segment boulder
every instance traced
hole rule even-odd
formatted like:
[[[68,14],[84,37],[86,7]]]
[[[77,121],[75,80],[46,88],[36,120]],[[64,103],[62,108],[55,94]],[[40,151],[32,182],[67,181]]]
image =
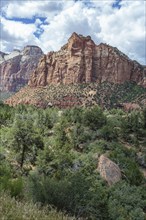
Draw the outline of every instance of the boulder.
[[[101,155],[99,159],[98,166],[98,170],[101,176],[108,184],[110,186],[116,183],[121,180],[121,173],[120,169],[117,164],[116,164],[105,156],[103,155]]]

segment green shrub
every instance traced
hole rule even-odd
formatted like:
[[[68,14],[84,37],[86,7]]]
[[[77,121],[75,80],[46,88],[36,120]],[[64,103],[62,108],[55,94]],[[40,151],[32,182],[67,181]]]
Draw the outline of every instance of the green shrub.
[[[94,107],[90,109],[86,109],[84,112],[83,117],[83,123],[85,126],[89,126],[91,129],[96,130],[100,128],[104,125],[106,124],[106,117],[103,113],[103,112],[99,107],[95,106]]]
[[[106,219],[107,215],[107,207],[106,209],[107,201],[107,193],[106,188],[101,181],[97,180],[96,175],[91,176],[84,174],[83,170],[80,170],[73,173],[69,176],[61,180],[55,178],[51,178],[43,175],[41,177],[39,174],[31,176],[29,185],[31,185],[29,189],[33,199],[36,202],[41,202],[41,203],[55,206],[59,210],[64,210],[71,214],[77,217],[83,217],[89,219]]]
[[[146,206],[146,190],[141,188],[142,187],[131,186],[128,184],[124,182],[122,182],[115,185],[110,189],[108,205],[108,208],[110,219],[115,220],[126,220],[124,219],[131,220],[145,220],[146,218],[146,213],[144,213],[144,209]]]
[[[10,195],[3,192],[1,192],[0,195],[0,219],[7,220],[72,220],[74,219],[63,214],[64,213],[58,212],[50,207],[41,207],[38,205],[34,204],[31,202],[22,202],[18,201],[13,198],[10,197]]]
[[[118,136],[118,134],[116,128],[113,127],[109,125],[107,125],[103,126],[100,130],[100,137],[107,141],[113,141],[117,140]]]
[[[111,143],[113,149],[112,150],[110,153],[110,158],[118,164],[124,175],[124,178],[132,185],[141,185],[144,180],[143,176],[140,170],[139,169],[138,165],[135,160],[135,153],[132,149],[128,149],[117,143],[117,147],[116,144],[116,143],[112,144]]]
[[[14,178],[12,174],[13,174],[12,171],[11,167],[8,165],[10,164],[8,164],[3,161],[4,162],[0,164],[0,191],[9,191],[10,195],[16,197],[21,197],[23,193],[23,181],[22,177],[20,177]]]

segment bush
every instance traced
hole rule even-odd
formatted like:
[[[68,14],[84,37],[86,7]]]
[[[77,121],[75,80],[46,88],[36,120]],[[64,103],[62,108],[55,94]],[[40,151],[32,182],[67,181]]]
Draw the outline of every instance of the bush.
[[[83,217],[89,219],[106,219],[107,215],[107,207],[106,209],[107,201],[107,193],[106,188],[101,181],[97,181],[96,174],[91,177],[84,174],[82,169],[75,172],[71,175],[66,178],[59,180],[55,178],[50,178],[43,175],[41,176],[37,174],[31,176],[29,185],[31,185],[29,189],[33,199],[36,202],[41,202],[41,203],[55,206],[58,210],[62,210],[66,211],[72,215],[74,215],[77,217]]]
[[[100,128],[104,125],[106,124],[106,117],[103,112],[99,107],[95,106],[93,108],[85,110],[84,112],[83,119],[83,123],[85,126],[89,126],[91,129],[96,130]]]
[[[2,103],[1,101],[0,104],[0,124],[3,125],[8,125],[13,117],[14,115],[14,108]]]
[[[116,128],[113,127],[109,125],[107,125],[103,126],[100,130],[100,134],[101,138],[105,139],[107,141],[112,141],[117,140],[118,136]]]
[[[146,190],[141,188],[142,187],[131,186],[128,184],[124,182],[121,182],[114,186],[110,189],[108,205],[108,209],[110,217],[110,219],[115,220],[115,219],[118,220],[126,219],[131,220],[145,220],[146,218],[146,213],[144,213],[144,209],[146,205],[146,196]]]
[[[65,220],[74,219],[64,215],[60,212],[58,212],[50,207],[45,207],[43,208],[37,205],[30,202],[22,202],[18,201],[15,199],[10,197],[10,195],[3,192],[1,192],[0,195],[0,205],[1,203],[0,210],[0,219],[6,220],[10,219],[9,220],[32,220]]]
[[[21,197],[23,193],[23,182],[22,177],[14,178],[13,178],[12,174],[12,170],[9,165],[10,164],[8,164],[3,161],[2,165],[1,163],[0,166],[0,191],[9,191],[10,195],[16,197]]]
[[[141,173],[137,164],[135,160],[135,156],[136,157],[135,153],[132,149],[128,149],[121,145],[115,143],[111,143],[111,147],[112,151],[110,153],[110,158],[118,164],[124,175],[124,178],[132,185],[138,185],[142,184],[142,183],[144,179],[142,173]]]

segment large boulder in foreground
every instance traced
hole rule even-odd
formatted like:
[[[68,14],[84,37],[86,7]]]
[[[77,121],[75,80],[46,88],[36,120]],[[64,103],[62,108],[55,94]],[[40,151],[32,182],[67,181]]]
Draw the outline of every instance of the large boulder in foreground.
[[[110,186],[116,183],[121,180],[121,173],[120,169],[117,164],[116,164],[105,156],[103,155],[101,155],[99,159],[98,168],[98,170],[103,179],[107,182]]]

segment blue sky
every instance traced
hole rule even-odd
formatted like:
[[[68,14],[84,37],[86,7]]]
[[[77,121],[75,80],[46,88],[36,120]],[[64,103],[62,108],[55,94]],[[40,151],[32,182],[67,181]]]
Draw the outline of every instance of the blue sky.
[[[98,0],[41,0],[2,0],[1,5],[1,46],[0,50],[4,52],[9,52],[16,48],[21,49],[27,45],[36,45],[42,48],[42,50],[46,53],[53,50],[59,50],[62,45],[66,43],[72,32],[76,32],[79,34],[90,35],[96,44],[103,42],[116,47],[120,50],[128,55],[132,59],[134,59],[143,64],[146,64],[146,18],[145,10],[146,2],[143,0]]]
[[[112,6],[115,8],[116,8],[120,9],[121,7],[122,0],[116,0],[113,4]]]

